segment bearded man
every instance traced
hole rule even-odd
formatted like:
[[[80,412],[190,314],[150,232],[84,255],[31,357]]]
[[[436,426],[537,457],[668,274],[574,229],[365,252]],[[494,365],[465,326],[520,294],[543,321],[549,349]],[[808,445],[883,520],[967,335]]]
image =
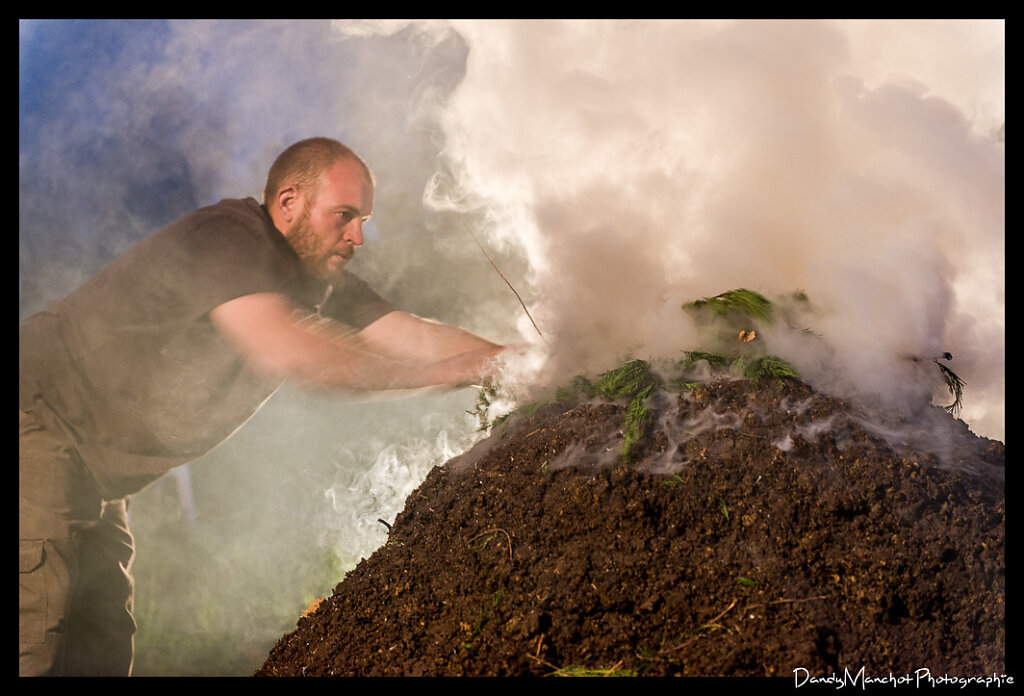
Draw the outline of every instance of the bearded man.
[[[225,200],[197,211],[143,239],[67,297],[26,320],[20,328],[19,669],[22,675],[127,675],[131,672],[134,633],[132,564],[134,544],[126,519],[126,499],[171,469],[202,456],[241,427],[286,379],[311,387],[353,392],[463,385],[485,379],[504,347],[459,328],[425,319],[395,308],[344,267],[363,243],[363,227],[374,209],[374,178],[365,162],[347,146],[328,138],[310,138],[288,147],[270,167],[262,205],[253,198]]]

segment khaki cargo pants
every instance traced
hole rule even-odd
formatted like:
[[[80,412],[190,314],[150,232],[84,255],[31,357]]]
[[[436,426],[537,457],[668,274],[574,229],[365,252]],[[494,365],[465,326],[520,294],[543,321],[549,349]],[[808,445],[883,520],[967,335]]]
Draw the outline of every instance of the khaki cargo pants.
[[[126,500],[104,501],[97,492],[76,451],[61,438],[48,431],[34,415],[20,411],[19,522],[19,675],[131,675],[134,648],[133,587],[131,567],[134,556],[134,542],[127,525]]]

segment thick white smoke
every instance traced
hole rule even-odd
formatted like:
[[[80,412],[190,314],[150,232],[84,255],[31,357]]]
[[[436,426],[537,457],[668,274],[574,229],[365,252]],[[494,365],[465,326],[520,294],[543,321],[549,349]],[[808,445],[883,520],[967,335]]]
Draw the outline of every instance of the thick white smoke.
[[[428,192],[429,202],[443,209],[484,209],[492,245],[518,248],[529,262],[528,287],[521,288],[552,347],[543,381],[610,366],[625,355],[664,356],[699,347],[682,303],[742,286],[773,297],[803,289],[818,312],[806,319],[828,347],[828,359],[779,335],[774,346],[800,367],[811,383],[840,392],[876,395],[898,406],[921,388],[904,356],[932,357],[951,351],[954,370],[968,383],[964,417],[980,434],[1003,438],[1004,249],[1003,32],[1002,22],[632,21],[470,21],[421,24],[424,37],[455,30],[469,44],[466,73],[442,114],[448,170]],[[394,30],[395,25],[338,24],[340,31]],[[536,338],[524,317],[520,331]]]

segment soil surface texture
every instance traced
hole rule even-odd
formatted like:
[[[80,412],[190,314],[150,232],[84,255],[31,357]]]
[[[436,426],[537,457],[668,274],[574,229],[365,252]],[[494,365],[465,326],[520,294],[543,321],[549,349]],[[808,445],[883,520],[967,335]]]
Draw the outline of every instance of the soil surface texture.
[[[705,383],[688,392],[656,391],[645,436],[622,457],[626,404],[593,400],[549,404],[528,415],[515,415],[466,453],[431,471],[390,528],[388,542],[354,569],[274,647],[256,676],[496,676],[592,675],[789,677],[860,671],[869,676],[901,675],[928,668],[931,674],[982,677],[1005,672],[1004,444],[979,437],[939,407],[928,407],[915,425],[818,393],[795,379],[758,385],[743,379]]]

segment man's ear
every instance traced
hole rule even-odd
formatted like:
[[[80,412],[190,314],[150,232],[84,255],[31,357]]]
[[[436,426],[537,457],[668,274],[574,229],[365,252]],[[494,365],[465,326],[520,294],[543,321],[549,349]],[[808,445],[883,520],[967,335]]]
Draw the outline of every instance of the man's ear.
[[[293,185],[279,189],[275,199],[283,218],[290,224],[301,210],[302,197],[298,188]]]

